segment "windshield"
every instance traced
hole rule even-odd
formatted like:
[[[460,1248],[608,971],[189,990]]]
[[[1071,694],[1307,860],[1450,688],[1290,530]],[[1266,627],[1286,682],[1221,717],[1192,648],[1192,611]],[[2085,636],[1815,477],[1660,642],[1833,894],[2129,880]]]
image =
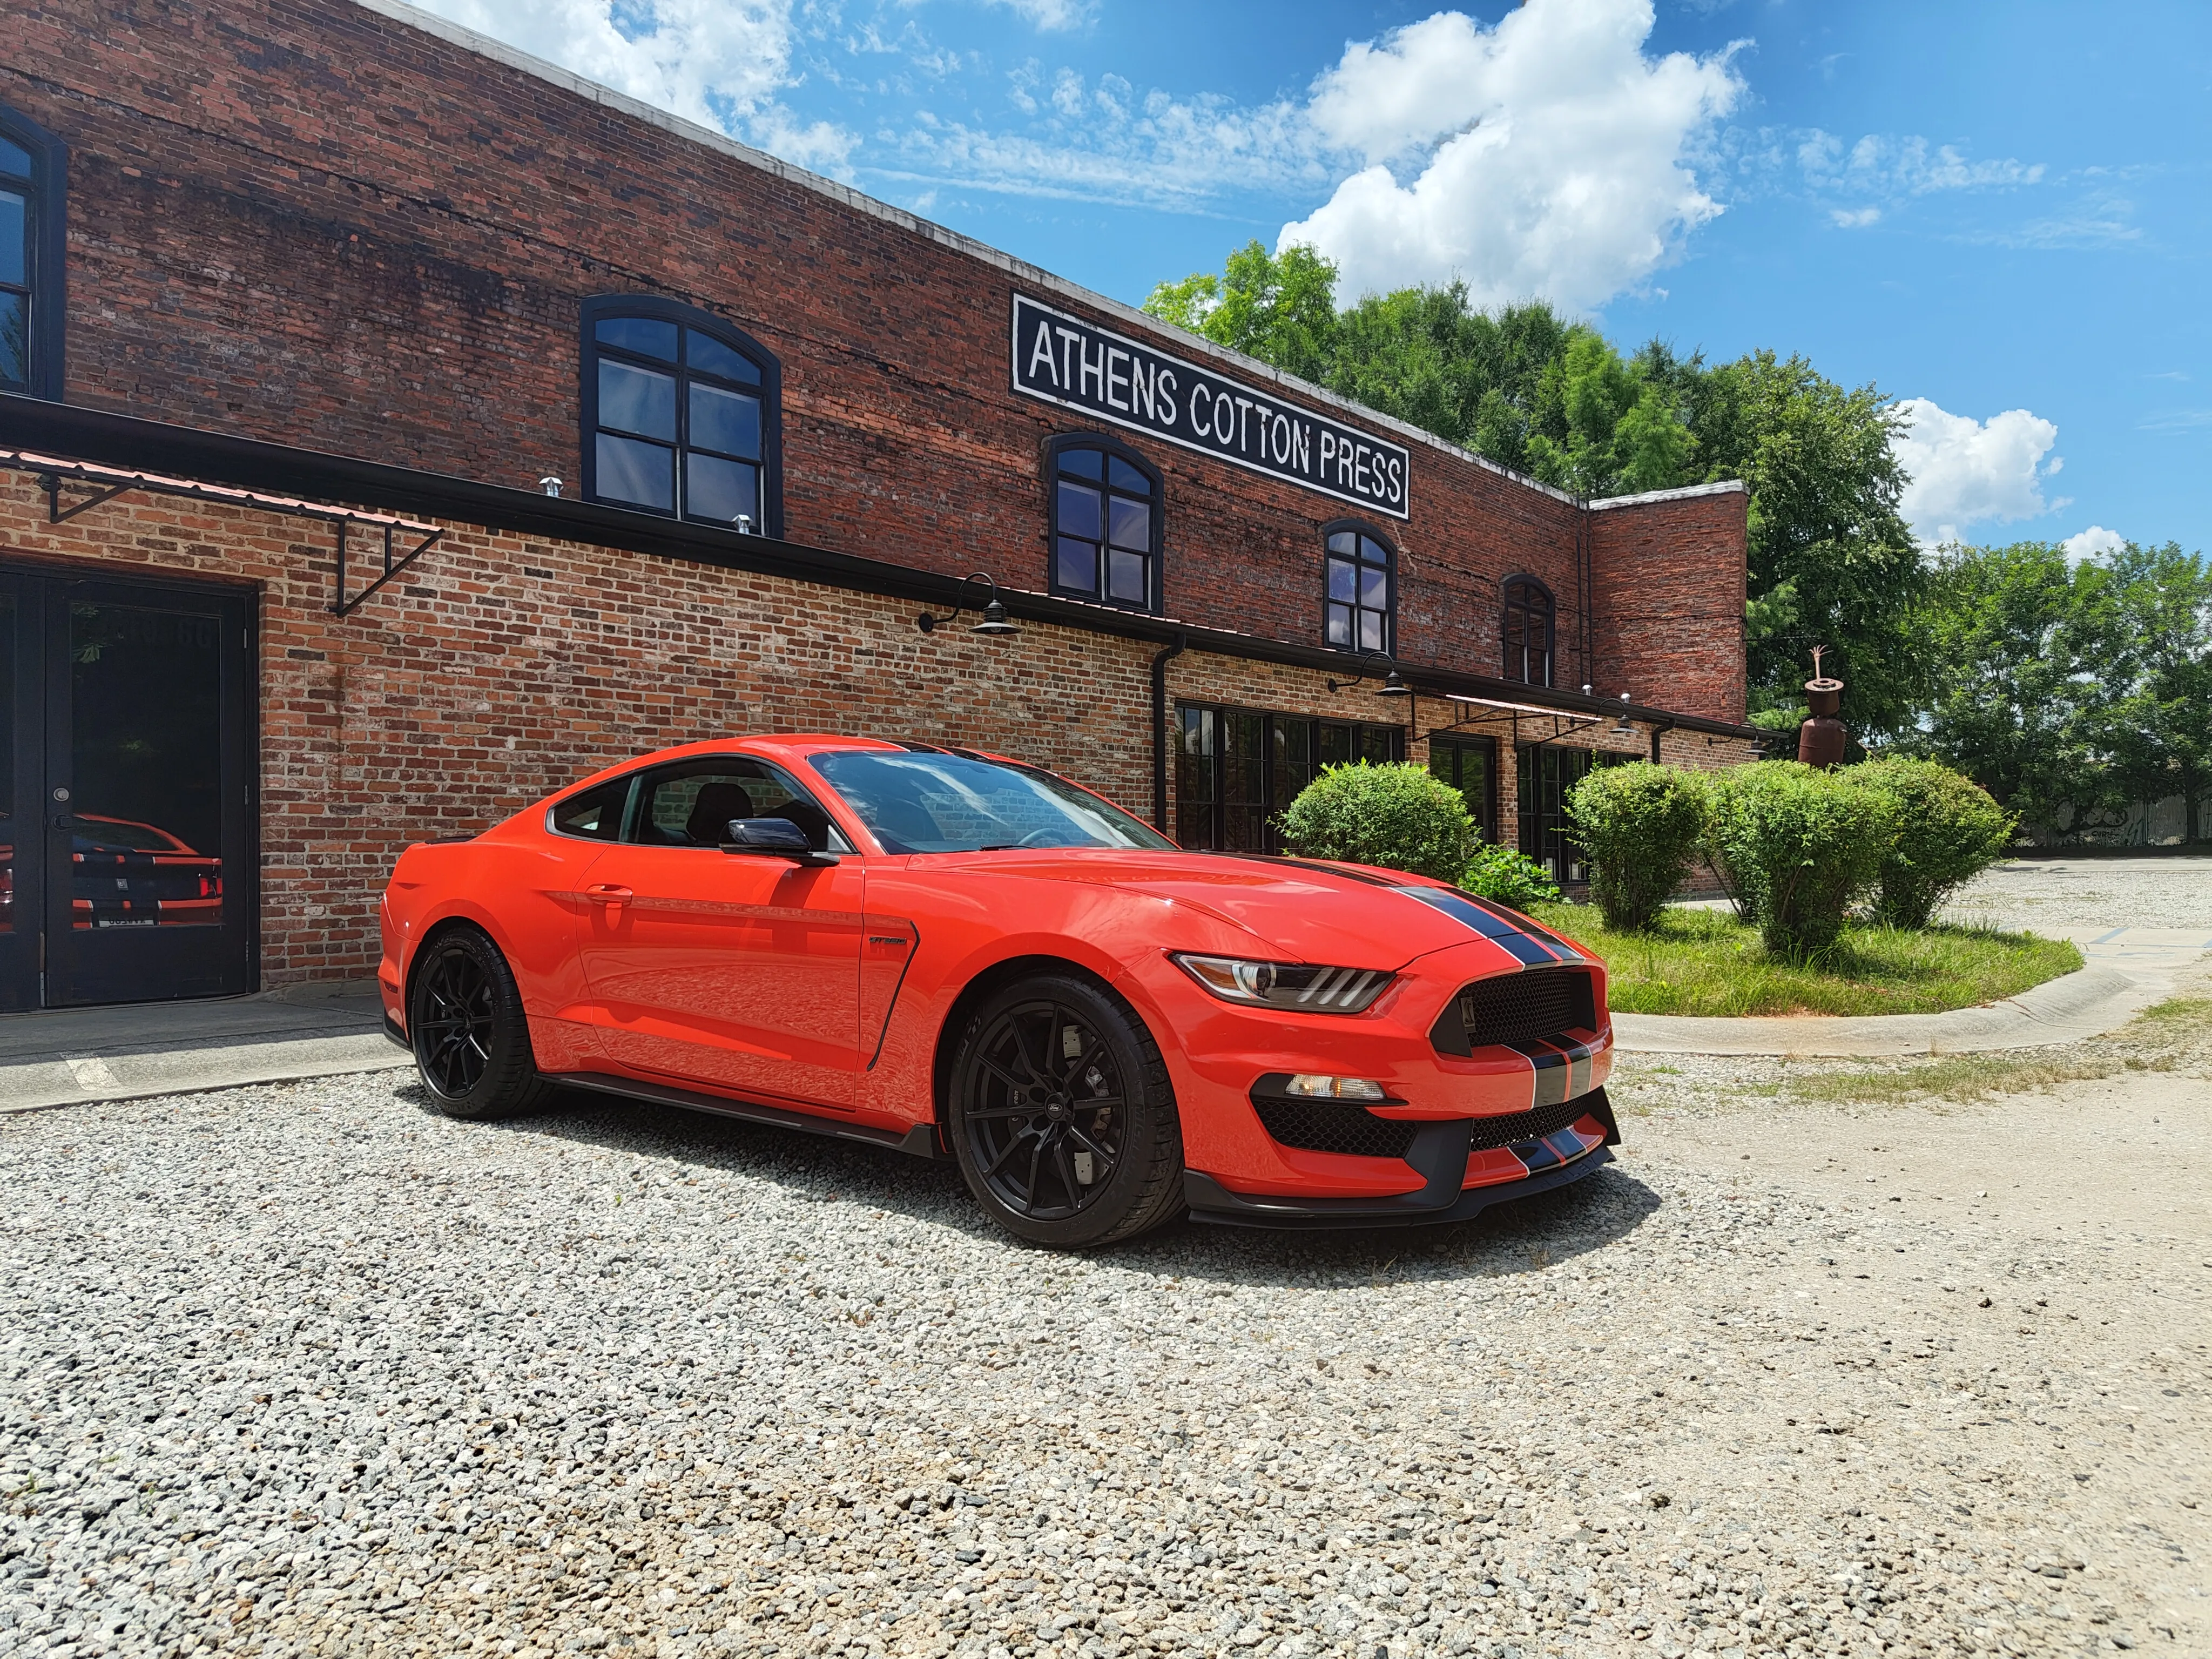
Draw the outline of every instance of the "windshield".
[[[1064,848],[1169,848],[1173,844],[1136,819],[1091,794],[1045,774],[998,763],[948,754],[841,751],[811,756],[811,765],[848,803],[887,852],[896,854]]]

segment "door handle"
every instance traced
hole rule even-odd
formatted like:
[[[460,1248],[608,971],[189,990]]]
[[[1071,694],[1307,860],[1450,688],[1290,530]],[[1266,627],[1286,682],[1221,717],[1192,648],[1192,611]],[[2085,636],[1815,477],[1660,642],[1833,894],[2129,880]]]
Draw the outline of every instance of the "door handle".
[[[619,921],[622,907],[634,896],[633,890],[626,886],[610,884],[598,884],[587,886],[584,890],[584,896],[591,902],[605,907],[607,920],[611,925]]]

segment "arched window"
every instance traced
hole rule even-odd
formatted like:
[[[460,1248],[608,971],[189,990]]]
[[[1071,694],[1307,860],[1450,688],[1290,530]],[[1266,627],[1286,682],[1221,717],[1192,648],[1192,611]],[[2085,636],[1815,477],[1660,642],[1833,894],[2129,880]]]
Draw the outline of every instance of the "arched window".
[[[599,296],[583,306],[582,391],[583,495],[601,502],[779,537],[782,534],[780,453],[780,367],[775,357],[743,331],[696,307],[650,296]]]
[[[1547,587],[1531,577],[1516,577],[1505,582],[1503,626],[1504,650],[1504,678],[1549,688],[1553,684],[1554,601]]]
[[[1341,520],[1325,526],[1324,640],[1332,648],[1395,653],[1395,550],[1370,526],[1357,521]]]
[[[1162,609],[1163,483],[1158,471],[1130,447],[1101,434],[1083,434],[1054,438],[1048,446],[1045,469],[1052,550],[1050,591],[1126,608],[1155,611]]]
[[[12,111],[0,106],[0,390],[59,400],[64,389],[66,147],[58,139]]]

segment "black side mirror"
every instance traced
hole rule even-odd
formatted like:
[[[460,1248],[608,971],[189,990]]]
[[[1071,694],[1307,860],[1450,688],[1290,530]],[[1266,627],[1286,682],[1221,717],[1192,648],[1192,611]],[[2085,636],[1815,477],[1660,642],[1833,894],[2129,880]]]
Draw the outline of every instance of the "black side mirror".
[[[786,858],[805,866],[835,865],[840,861],[838,854],[813,849],[804,830],[792,820],[778,817],[732,819],[726,825],[726,837],[720,848],[726,854],[750,854]]]

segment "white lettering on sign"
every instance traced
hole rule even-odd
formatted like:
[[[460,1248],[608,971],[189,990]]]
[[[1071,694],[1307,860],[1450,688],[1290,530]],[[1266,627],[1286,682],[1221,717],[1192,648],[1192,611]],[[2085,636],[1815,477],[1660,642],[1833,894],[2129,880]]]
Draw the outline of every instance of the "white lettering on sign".
[[[1018,292],[1013,298],[1010,368],[1014,392],[1088,415],[1105,423],[1147,434],[1402,520],[1410,514],[1410,453],[1405,447],[1249,386],[1225,381],[1187,360],[1060,313]]]

